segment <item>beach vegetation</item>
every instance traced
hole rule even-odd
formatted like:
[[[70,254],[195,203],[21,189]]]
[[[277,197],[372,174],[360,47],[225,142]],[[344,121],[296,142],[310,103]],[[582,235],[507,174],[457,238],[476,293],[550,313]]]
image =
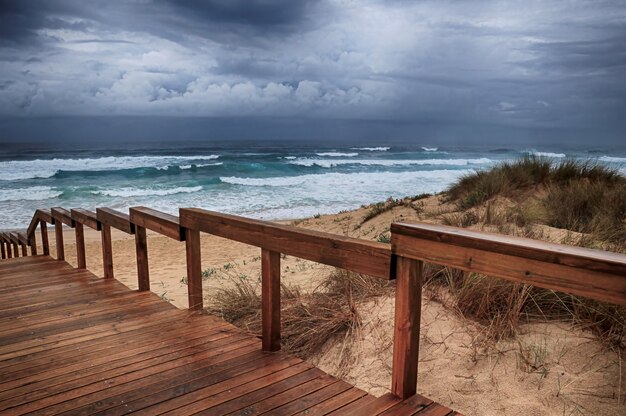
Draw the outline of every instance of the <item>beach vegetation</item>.
[[[341,339],[345,344],[345,354],[341,359],[340,368],[348,369],[351,362],[350,346],[360,327],[361,321],[358,309],[359,304],[370,298],[384,294],[393,288],[393,283],[382,279],[349,272],[342,269],[335,269],[312,291],[304,292],[298,286],[281,284],[281,337],[282,349],[303,358],[308,358],[319,352],[330,339]],[[233,279],[229,283],[220,288],[208,298],[207,310],[231,323],[252,333],[257,334],[261,332],[261,299],[259,282],[248,279]]]

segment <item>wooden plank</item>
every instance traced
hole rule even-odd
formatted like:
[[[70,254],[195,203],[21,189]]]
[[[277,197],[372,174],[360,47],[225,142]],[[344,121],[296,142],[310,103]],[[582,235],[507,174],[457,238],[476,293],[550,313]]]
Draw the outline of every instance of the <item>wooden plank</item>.
[[[299,415],[316,416],[323,416],[333,411],[350,404],[367,395],[363,390],[353,387],[331,398],[309,408],[297,414]]]
[[[203,309],[202,269],[201,262],[201,244],[199,231],[195,230],[185,229],[186,237],[186,256],[187,274],[188,296],[188,308],[191,310],[199,310]]]
[[[87,269],[86,258],[86,253],[84,235],[83,223],[79,222],[76,222],[75,227],[76,248],[77,262],[77,269]]]
[[[120,212],[109,208],[97,208],[96,210],[97,220],[103,224],[105,224],[122,231],[128,234],[135,234],[135,226],[130,221],[129,215]]]
[[[180,212],[180,226],[197,230],[274,251],[373,276],[389,279],[391,274],[391,251],[388,244],[367,241],[333,234],[301,229],[294,227],[213,212],[200,209],[182,208]]]
[[[447,416],[453,413],[451,409],[445,406],[435,403],[414,414],[421,416]]]
[[[76,227],[75,226],[75,221],[73,220],[69,211],[63,208],[58,207],[51,208],[51,215],[55,220],[56,223],[58,221],[72,228]]]
[[[193,371],[200,371],[207,368],[214,371],[217,365],[252,352],[259,347],[249,339],[232,344],[211,348],[207,346],[188,349],[187,355],[156,365],[152,365],[137,371],[132,371],[113,377],[105,373],[100,375],[98,379],[106,379],[106,383],[92,383],[79,388],[70,388],[59,393],[34,402],[30,402],[11,409],[14,414],[27,414],[39,409],[39,415],[54,415],[67,411],[76,414],[90,414],[86,412],[79,413],[73,410],[92,403],[101,401],[105,398],[146,386],[146,378],[165,379]],[[260,351],[256,351],[250,359],[253,360],[259,357]],[[68,386],[62,385],[63,390]]]
[[[416,394],[387,410],[380,415],[383,416],[410,416],[415,414],[419,414],[420,411],[433,404],[432,400],[422,396],[418,394]]]
[[[280,288],[280,253],[263,249],[262,250],[262,346],[264,351],[272,352],[281,350],[281,311]]]
[[[46,223],[54,224],[54,220],[51,215],[50,210],[42,209],[37,209],[35,212],[27,229],[27,235],[33,235],[37,227],[41,221],[48,222]]]
[[[420,326],[423,271],[423,262],[403,257],[398,257],[396,271],[396,290],[395,313],[391,393],[400,398],[405,399],[416,393]]]
[[[349,416],[353,415],[357,415],[356,410],[372,403],[377,400],[374,396],[366,395],[356,400],[331,412],[327,414],[329,415],[336,416],[341,415],[345,415]]]
[[[278,383],[269,387],[264,392],[264,397],[260,398],[256,396],[253,397],[259,401],[251,404],[237,410],[237,414],[243,414],[249,416],[262,414],[268,412],[273,415],[278,407],[292,402],[332,384],[336,383],[338,380],[326,374],[320,376],[302,383],[301,378],[291,377],[291,388],[285,389],[288,385]],[[226,413],[219,407],[215,407],[196,414],[201,415],[222,415]],[[249,403],[250,399],[245,395],[238,398],[237,408],[242,404]],[[283,390],[277,394],[272,389]]]
[[[37,255],[38,253],[38,249],[35,235],[34,234],[29,236],[29,245],[31,248],[31,254],[33,255]]]
[[[103,275],[105,279],[113,279],[114,277],[113,258],[112,247],[111,226],[108,224],[102,224],[101,235],[102,250],[103,264]]]
[[[57,260],[64,260],[65,258],[64,245],[63,228],[63,224],[60,220],[55,222],[55,234],[56,244]]]
[[[27,245],[29,244],[29,240],[27,236],[24,232],[17,232],[14,234],[16,234],[18,241],[20,245]]]
[[[95,212],[89,211],[85,209],[78,208],[76,209],[71,209],[71,216],[75,222],[80,223],[98,231],[102,230],[101,229],[101,223],[97,220],[97,216]]]
[[[149,291],[150,289],[149,269],[146,231],[145,227],[137,226],[135,228],[135,239],[137,268],[138,286],[138,291]]]
[[[174,239],[178,241],[185,241],[185,234],[184,229],[180,225],[178,217],[145,207],[130,207],[130,219],[131,223],[156,232]]]
[[[272,359],[269,364],[253,368],[248,364],[236,368],[228,373],[228,378],[223,380],[205,379],[199,379],[185,385],[184,389],[157,392],[137,402],[129,403],[128,407],[139,416],[167,414],[166,412],[171,412],[172,414],[191,413],[214,407],[232,400],[237,400],[241,396],[278,383],[284,380],[311,370],[312,366],[298,359],[284,357],[278,360]],[[314,369],[308,379],[317,377],[322,374],[320,370]],[[264,397],[265,393],[259,392],[259,396]]]
[[[583,269],[590,271],[626,276],[626,255],[607,251],[578,247],[492,233],[476,231],[440,225],[422,223],[414,224],[394,223],[391,227],[392,233],[449,245],[521,258]],[[402,247],[398,247],[398,254],[402,254]]]
[[[459,246],[397,234],[392,234],[393,250],[399,255],[469,271],[554,290],[618,304],[626,304],[626,275],[600,272],[589,269],[563,265],[552,262],[547,262],[472,248]]]
[[[221,356],[217,361],[213,361],[213,365],[209,365],[203,360],[199,360],[197,364],[186,373],[182,372],[173,373],[166,378],[157,375],[142,379],[136,388],[126,390],[115,396],[111,395],[107,398],[74,410],[78,414],[88,414],[95,411],[104,416],[121,415],[127,413],[136,407],[142,407],[147,402],[154,401],[154,395],[146,400],[142,400],[152,392],[161,392],[161,394],[175,394],[181,391],[189,391],[189,385],[193,383],[199,384],[214,383],[225,381],[240,374],[270,365],[277,360],[273,357],[261,356],[257,350],[251,354],[244,354],[224,361]],[[243,352],[244,348],[238,351]]]
[[[83,393],[89,393],[94,391],[90,384],[104,379],[116,377],[125,377],[127,381],[143,379],[150,375],[158,374],[158,370],[153,367],[161,366],[161,370],[177,367],[171,363],[176,360],[180,363],[188,363],[201,355],[211,357],[229,349],[241,355],[254,348],[244,348],[251,343],[250,338],[240,333],[236,334],[221,333],[217,329],[213,331],[207,331],[206,336],[186,337],[178,342],[164,343],[167,339],[163,338],[160,345],[143,345],[128,352],[122,350],[117,352],[116,359],[109,360],[103,356],[95,358],[93,362],[84,360],[76,364],[63,367],[52,367],[44,376],[33,374],[21,379],[17,379],[10,383],[0,384],[2,391],[0,395],[0,409],[9,405],[16,406],[51,396],[61,395],[72,390],[83,389]],[[212,352],[210,348],[215,348],[218,352]],[[132,374],[140,371],[144,374]],[[257,355],[251,359],[258,359]],[[25,397],[26,392],[31,392]]]
[[[48,234],[47,229],[47,223],[41,219],[40,224],[40,228],[42,243],[43,254],[47,256],[50,255],[49,246]]]
[[[338,380],[330,385],[322,388],[314,392],[282,406],[272,410],[272,414],[278,416],[288,416],[305,411],[311,407],[314,406],[334,397],[339,394],[349,390],[352,386],[344,381]]]

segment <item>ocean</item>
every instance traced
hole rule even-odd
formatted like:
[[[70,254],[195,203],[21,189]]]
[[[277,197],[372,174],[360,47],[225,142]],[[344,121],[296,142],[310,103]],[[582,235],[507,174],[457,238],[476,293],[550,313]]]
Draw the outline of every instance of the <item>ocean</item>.
[[[179,207],[196,207],[262,219],[292,219],[347,210],[391,197],[395,198],[442,191],[460,177],[473,171],[487,168],[505,160],[512,160],[529,153],[558,160],[565,158],[591,160],[618,168],[626,175],[626,149],[548,149],[469,147],[430,145],[390,144],[383,141],[375,144],[323,144],[292,142],[253,144],[237,141],[218,145],[193,143],[155,144],[134,147],[130,145],[107,149],[39,149],[35,147],[3,146],[0,151],[0,229],[23,228],[27,226],[35,209],[58,206],[91,209],[105,206],[124,211],[130,207],[142,205],[176,214]]]

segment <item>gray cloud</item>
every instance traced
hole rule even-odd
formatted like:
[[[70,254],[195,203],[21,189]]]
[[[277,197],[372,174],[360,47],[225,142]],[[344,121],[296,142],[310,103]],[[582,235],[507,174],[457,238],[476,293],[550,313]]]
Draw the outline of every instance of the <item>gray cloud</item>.
[[[4,119],[81,116],[198,117],[247,119],[358,120],[403,123],[413,130],[418,123],[486,125],[550,129],[611,127],[617,140],[622,140],[626,95],[626,6],[617,1],[525,2],[345,1],[236,0],[99,2],[70,0],[17,2],[0,0],[0,114]],[[0,141],[9,133],[0,129]]]

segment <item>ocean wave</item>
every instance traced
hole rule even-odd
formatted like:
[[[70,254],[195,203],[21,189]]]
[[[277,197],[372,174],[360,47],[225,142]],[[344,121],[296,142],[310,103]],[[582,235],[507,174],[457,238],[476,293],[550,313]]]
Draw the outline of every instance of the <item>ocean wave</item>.
[[[199,168],[211,166],[220,166],[224,164],[222,162],[219,162],[215,163],[197,164],[181,165],[178,167],[182,170],[188,170],[194,168]]]
[[[354,157],[359,155],[359,153],[352,153],[332,152],[323,152],[321,153],[316,153],[316,155],[324,157]]]
[[[301,158],[288,163],[296,165],[309,167],[314,166],[325,168],[330,168],[341,165],[356,165],[379,166],[398,166],[421,165],[464,166],[472,164],[488,164],[494,162],[489,158],[467,159],[428,159],[406,160],[383,160],[385,159],[375,160],[368,159],[362,160],[331,160],[319,159]]]
[[[234,185],[239,185],[253,187],[279,187],[302,186],[323,189],[332,189],[336,187],[344,187],[350,184],[360,183],[369,185],[386,183],[387,184],[399,182],[409,182],[418,180],[433,181],[432,183],[443,183],[446,185],[458,178],[473,171],[468,169],[460,170],[445,170],[405,172],[379,172],[311,174],[295,176],[260,178],[238,177],[219,177],[221,182]],[[430,190],[427,192],[441,191],[438,187],[436,190]],[[407,190],[407,194],[411,192]]]
[[[35,187],[8,189],[3,189],[0,193],[0,201],[32,201],[43,200],[60,197],[63,192],[55,190],[53,188],[45,186],[35,186]]]
[[[92,194],[97,195],[101,195],[115,197],[130,197],[153,196],[164,196],[185,193],[194,193],[203,190],[202,186],[197,186],[193,187],[183,187],[160,189],[151,189],[128,187],[104,190],[91,191]]]
[[[421,149],[426,152],[435,152],[439,149],[436,147],[428,147],[425,146],[421,147]]]
[[[626,163],[626,158],[622,157],[603,156],[599,158],[600,161],[614,163]]]
[[[188,164],[192,161],[202,161],[219,159],[219,155],[202,155],[198,156],[132,156],[91,158],[71,159],[41,159],[21,161],[6,161],[0,162],[0,179],[5,181],[42,178],[50,178],[60,172],[67,171],[73,172],[80,171],[111,171],[128,169],[147,168],[167,169],[171,166],[178,166],[182,164]]]
[[[390,147],[354,147],[356,148],[351,148],[351,150],[358,150],[367,151],[378,152],[382,152],[390,150]]]
[[[533,151],[527,151],[526,153],[536,156],[540,157],[557,158],[562,158],[566,157],[566,154],[562,153],[544,152],[537,151],[531,150]]]
[[[262,178],[231,177],[221,177],[219,178],[221,182],[235,185],[254,186],[269,186],[273,187],[294,186],[303,184],[307,179],[307,177],[314,176],[323,176],[321,175],[300,175],[302,176],[284,177]]]

